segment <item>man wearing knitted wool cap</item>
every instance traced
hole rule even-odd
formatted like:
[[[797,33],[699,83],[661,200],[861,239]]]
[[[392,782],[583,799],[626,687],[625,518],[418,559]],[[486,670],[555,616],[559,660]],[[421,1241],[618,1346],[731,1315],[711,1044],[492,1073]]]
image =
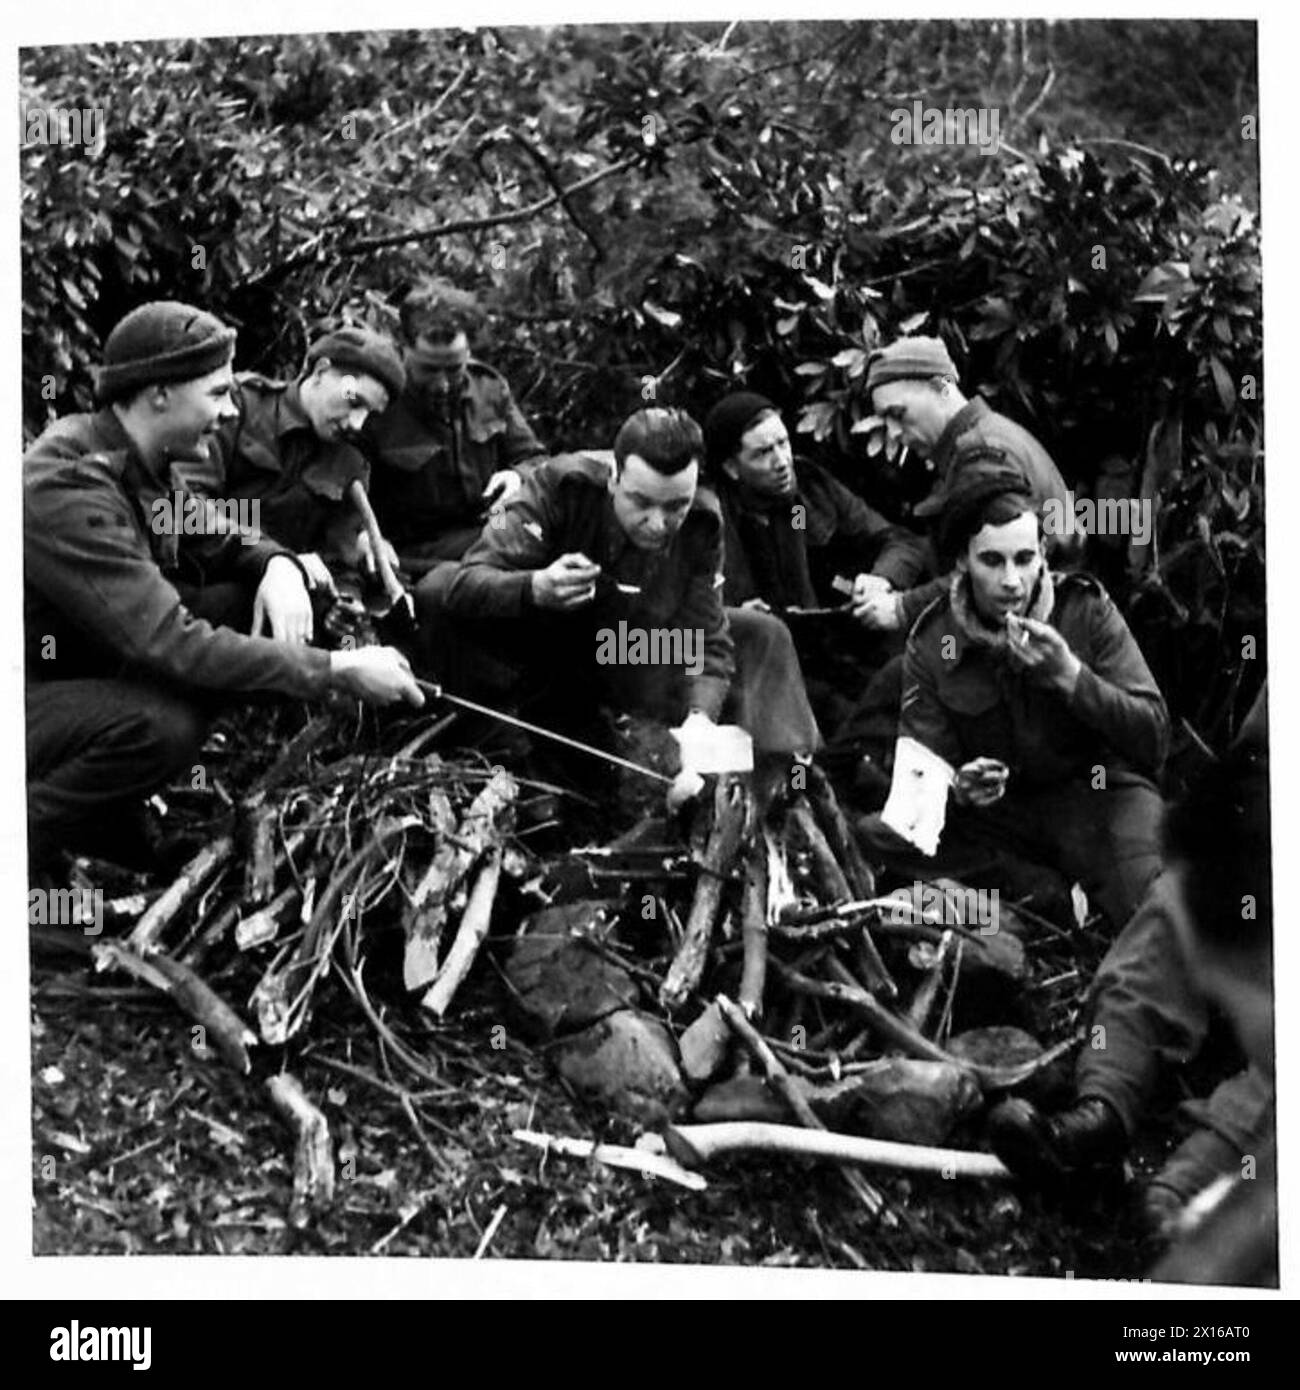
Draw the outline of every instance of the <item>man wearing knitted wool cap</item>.
[[[309,647],[311,607],[301,567],[291,553],[266,537],[243,531],[218,509],[206,509],[202,528],[166,524],[184,467],[202,459],[212,435],[237,413],[232,402],[234,332],[213,316],[184,303],[147,303],[126,316],[109,335],[96,381],[100,410],[59,419],[33,444],[24,459],[24,528],[29,857],[34,868],[50,867],[62,849],[90,850],[125,863],[149,862],[141,801],[196,759],[216,697],[239,691],[273,691],[308,699],[336,687],[373,703],[424,703],[403,656],[388,647],[329,653]]]
[[[874,412],[885,420],[892,435],[930,460],[939,475],[935,489],[913,509],[918,518],[938,517],[955,479],[973,456],[985,460],[996,451],[1010,464],[1022,469],[1037,503],[1053,498],[1069,509],[1066,485],[1052,458],[1033,435],[1007,417],[992,410],[982,398],[967,399],[958,386],[956,368],[942,340],[931,336],[904,337],[873,353],[868,364],[866,387]],[[888,630],[908,630],[924,608],[947,591],[948,576],[902,593],[875,597],[862,616],[866,624]],[[1058,564],[1067,557],[1066,546],[1057,543],[1051,552]]]
[[[329,564],[375,570],[370,539],[347,495],[352,481],[368,486],[370,469],[354,441],[371,415],[381,413],[405,388],[405,371],[395,345],[386,337],[364,327],[347,326],[316,339],[307,353],[307,370],[294,382],[277,381],[253,372],[236,374],[235,403],[239,414],[219,430],[211,464],[192,477],[194,488],[210,496],[257,503],[258,525],[272,538],[296,552],[314,589],[325,595],[334,588]]]

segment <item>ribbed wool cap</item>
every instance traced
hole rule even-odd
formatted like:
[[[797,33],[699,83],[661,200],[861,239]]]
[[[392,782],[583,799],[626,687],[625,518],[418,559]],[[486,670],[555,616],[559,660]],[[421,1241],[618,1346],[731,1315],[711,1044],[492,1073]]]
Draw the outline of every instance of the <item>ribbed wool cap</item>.
[[[723,398],[712,407],[705,419],[703,427],[708,465],[715,470],[726,460],[737,452],[744,435],[753,423],[764,413],[776,412],[777,408],[767,397],[751,392],[735,392]]]
[[[406,386],[406,372],[397,348],[389,338],[375,331],[359,326],[348,326],[335,331],[316,341],[309,350],[307,360],[309,365],[321,358],[327,358],[333,366],[346,367],[368,374],[383,383],[393,397],[400,395]]]
[[[902,338],[884,348],[875,350],[869,359],[866,386],[868,393],[877,387],[891,381],[913,379],[927,379],[939,376],[957,377],[956,368],[943,342],[937,337],[916,336]]]
[[[233,358],[236,332],[213,315],[188,304],[174,301],[153,301],[132,310],[111,331],[104,345],[103,363],[95,373],[96,395],[104,405],[148,385],[192,380],[219,369]]]

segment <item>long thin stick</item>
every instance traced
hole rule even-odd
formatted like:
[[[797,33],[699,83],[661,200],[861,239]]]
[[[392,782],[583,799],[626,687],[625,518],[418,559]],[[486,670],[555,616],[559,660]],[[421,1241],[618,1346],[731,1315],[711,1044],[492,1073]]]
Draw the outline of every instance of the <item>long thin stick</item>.
[[[769,1085],[778,1092],[804,1128],[811,1130],[825,1130],[826,1126],[812,1110],[808,1102],[765,1041],[734,1002],[720,993],[716,998],[717,1005],[727,1022],[763,1070]],[[886,1205],[883,1195],[856,1171],[843,1169],[845,1181],[872,1217],[879,1218]],[[672,1150],[671,1130],[664,1134]]]

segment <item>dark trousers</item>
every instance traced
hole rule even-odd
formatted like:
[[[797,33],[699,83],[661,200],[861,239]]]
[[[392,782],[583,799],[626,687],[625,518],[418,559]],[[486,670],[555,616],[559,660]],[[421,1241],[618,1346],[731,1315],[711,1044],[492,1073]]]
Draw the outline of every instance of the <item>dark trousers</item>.
[[[644,714],[668,724],[680,723],[687,713],[687,685],[682,667],[597,665],[595,627],[590,619],[536,612],[519,619],[472,620],[447,614],[436,601],[436,590],[424,584],[417,589],[423,641],[422,660],[450,692],[516,710],[571,731],[590,724],[598,703]],[[751,610],[727,609],[736,653],[736,674],[721,716],[748,730],[759,753],[814,752],[820,745],[820,736],[789,629],[779,618]]]
[[[26,720],[29,862],[34,868],[52,862],[59,850],[103,850],[110,858],[115,844],[130,842],[132,824],[138,820],[139,802],[196,762],[217,702],[197,695],[170,690],[141,679],[94,674],[89,662],[71,679],[29,680],[26,685]],[[189,610],[211,622],[247,630],[251,612],[251,593],[239,584],[218,584],[201,589],[181,588]]]
[[[50,862],[60,849],[88,849],[109,843],[123,831],[123,818],[136,815],[136,804],[197,760],[208,727],[208,717],[195,702],[140,682],[105,679],[29,682],[26,688],[29,860],[34,866]]]
[[[859,822],[859,830],[899,873],[928,879],[941,875],[1002,887],[1001,878],[1008,874],[1008,859],[1056,870],[1067,883],[1078,881],[1094,906],[1104,912],[1112,931],[1119,932],[1132,917],[1161,866],[1159,834],[1162,804],[1158,793],[1146,783],[1093,789],[1088,781],[1078,780],[1059,787],[1010,791],[999,801],[984,809],[951,806],[936,856],[926,857],[915,851],[872,815]]]
[[[1106,954],[1093,981],[1089,998],[1089,1030],[1075,1069],[1078,1094],[1103,1098],[1117,1111],[1131,1135],[1141,1120],[1165,1068],[1185,1064],[1200,1050],[1208,1027],[1208,1008],[1187,967],[1174,915],[1183,910],[1167,874],[1160,875]]]

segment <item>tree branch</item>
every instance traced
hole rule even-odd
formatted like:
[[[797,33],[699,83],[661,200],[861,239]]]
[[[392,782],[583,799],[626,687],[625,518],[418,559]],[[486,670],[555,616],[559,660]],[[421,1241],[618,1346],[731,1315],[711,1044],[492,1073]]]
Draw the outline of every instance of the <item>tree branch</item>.
[[[337,256],[363,254],[405,244],[425,243],[450,235],[529,221],[562,201],[632,167],[637,161],[635,157],[627,157],[607,166],[530,205],[507,212],[476,218],[457,219],[425,229],[345,242],[332,249],[331,254]],[[303,266],[324,259],[324,249],[317,246],[305,248],[242,284],[243,289],[274,283]]]

